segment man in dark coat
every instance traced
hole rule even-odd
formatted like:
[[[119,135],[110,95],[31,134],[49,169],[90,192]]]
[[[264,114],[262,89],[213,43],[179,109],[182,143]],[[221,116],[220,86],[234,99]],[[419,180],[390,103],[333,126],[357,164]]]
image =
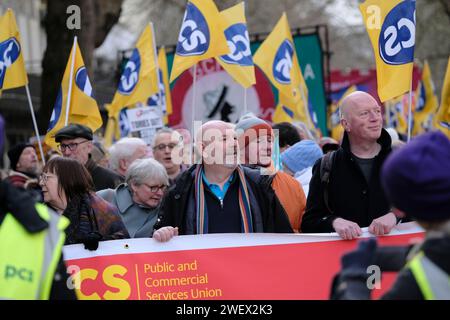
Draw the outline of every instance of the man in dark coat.
[[[272,189],[267,176],[261,176],[259,171],[238,165],[238,147],[236,134],[231,124],[220,121],[209,121],[202,126],[197,145],[201,155],[202,163],[194,166],[182,174],[171,188],[163,200],[161,212],[155,225],[156,230],[153,236],[157,241],[166,241],[179,234],[232,233],[267,232],[293,233],[286,213]]]
[[[97,165],[91,158],[90,154],[93,148],[93,134],[91,129],[81,124],[70,124],[58,131],[55,135],[55,141],[59,144],[59,148],[64,157],[68,157],[77,160],[85,166],[91,175],[94,183],[95,191],[97,191],[110,188],[113,189],[118,185],[123,182],[123,178],[119,175],[110,170]]]
[[[378,247],[375,239],[361,241],[357,250],[346,254],[342,258],[342,271],[334,278],[331,299],[370,299],[370,290],[367,284],[371,273],[367,271],[369,266],[376,265],[383,271],[400,271],[392,287],[382,298],[390,300],[433,300],[450,300],[450,196],[450,140],[441,132],[430,132],[417,137],[389,157],[382,168],[382,183],[389,198],[395,207],[395,212],[400,216],[406,215],[414,219],[425,229],[426,233],[424,241],[414,246],[396,247]]]
[[[325,203],[324,191],[325,187],[320,178],[320,168],[323,158],[315,163],[308,196],[306,209],[302,222],[301,228],[303,232],[336,232],[344,239],[350,240],[356,238],[362,234],[361,227],[369,227],[368,231],[376,235],[387,234],[397,224],[397,219],[391,209],[380,183],[380,168],[391,150],[391,140],[389,135],[382,127],[382,122],[381,108],[373,97],[364,92],[357,91],[347,96],[341,106],[341,123],[345,130],[341,148],[335,151],[328,186],[328,204]]]

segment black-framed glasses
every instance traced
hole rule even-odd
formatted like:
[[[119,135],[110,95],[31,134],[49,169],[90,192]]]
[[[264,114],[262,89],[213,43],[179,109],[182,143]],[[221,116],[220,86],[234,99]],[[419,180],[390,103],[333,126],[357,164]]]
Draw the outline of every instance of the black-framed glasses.
[[[168,187],[167,185],[158,185],[152,186],[145,183],[142,184],[145,185],[150,191],[154,193],[159,191],[160,189],[163,193]]]
[[[89,140],[87,140],[80,142],[76,143],[64,144],[60,143],[58,146],[59,150],[62,152],[64,152],[67,148],[71,151],[75,151],[77,149],[78,145],[83,144],[81,143],[89,142]]]
[[[157,150],[162,151],[166,149],[167,147],[171,150],[172,150],[176,147],[180,145],[179,143],[171,143],[167,144],[160,144],[156,146],[153,147],[154,150]]]

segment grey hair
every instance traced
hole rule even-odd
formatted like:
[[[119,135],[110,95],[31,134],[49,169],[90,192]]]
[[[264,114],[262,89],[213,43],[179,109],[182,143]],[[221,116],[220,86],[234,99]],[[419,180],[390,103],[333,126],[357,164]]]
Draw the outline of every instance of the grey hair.
[[[110,159],[109,160],[110,165],[110,169],[117,171],[119,167],[119,163],[121,159],[126,159],[132,156],[138,148],[143,146],[147,146],[144,140],[134,137],[126,137],[121,139],[109,148]]]
[[[155,145],[156,140],[160,134],[162,134],[167,133],[172,135],[174,134],[178,135],[178,139],[181,141],[183,138],[181,134],[177,131],[167,127],[162,127],[164,128],[159,129],[155,134],[153,138],[152,145],[151,143],[152,148],[156,146]]]
[[[138,159],[133,162],[129,167],[127,171],[125,180],[128,185],[133,184],[140,185],[150,180],[160,184],[169,185],[169,179],[166,170],[162,164],[152,158],[147,158],[145,159]]]

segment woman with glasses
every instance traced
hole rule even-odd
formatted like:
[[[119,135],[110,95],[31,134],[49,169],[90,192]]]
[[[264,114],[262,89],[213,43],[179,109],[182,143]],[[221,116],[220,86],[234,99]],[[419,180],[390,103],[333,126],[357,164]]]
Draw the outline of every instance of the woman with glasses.
[[[84,243],[86,248],[90,250],[96,250],[100,241],[129,238],[129,235],[123,222],[115,207],[96,195],[93,191],[93,184],[92,179],[86,168],[76,160],[62,157],[58,157],[47,162],[39,179],[39,183],[42,188],[43,195],[45,203],[59,213],[67,217],[71,221],[70,225],[66,230],[66,244]]]
[[[153,233],[153,227],[157,219],[159,207],[165,191],[169,183],[168,175],[163,165],[151,158],[145,159],[137,159],[130,165],[126,172],[126,183],[119,185],[115,190],[108,189],[97,192],[97,194],[118,208],[119,211],[131,237],[136,238],[151,237]]]

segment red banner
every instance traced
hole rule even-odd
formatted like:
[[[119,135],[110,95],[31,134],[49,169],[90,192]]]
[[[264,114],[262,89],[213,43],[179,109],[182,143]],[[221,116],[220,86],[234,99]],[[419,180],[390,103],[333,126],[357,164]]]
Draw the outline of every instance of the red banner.
[[[152,239],[135,239],[101,242],[98,251],[85,251],[82,245],[65,246],[64,252],[69,271],[78,288],[77,292],[80,299],[194,300],[199,299],[259,300],[328,299],[333,276],[340,270],[340,258],[342,254],[355,248],[356,241],[344,241],[334,234],[209,234],[211,235],[179,236],[166,243],[159,243]],[[379,245],[406,245],[414,239],[423,238],[423,233],[413,222],[400,226],[389,235],[377,238]],[[394,274],[383,275],[380,289],[374,290],[375,297],[379,296],[389,288],[394,278]],[[370,237],[366,230],[364,237]]]

